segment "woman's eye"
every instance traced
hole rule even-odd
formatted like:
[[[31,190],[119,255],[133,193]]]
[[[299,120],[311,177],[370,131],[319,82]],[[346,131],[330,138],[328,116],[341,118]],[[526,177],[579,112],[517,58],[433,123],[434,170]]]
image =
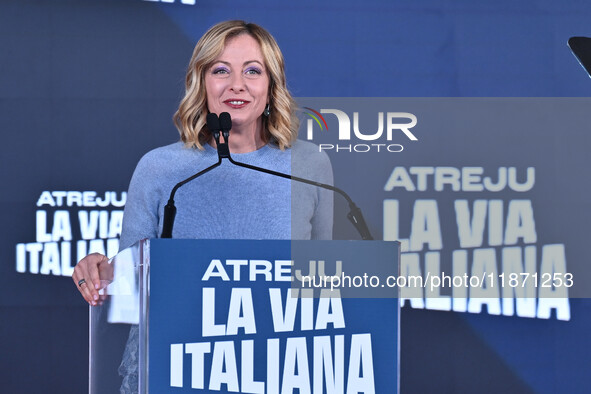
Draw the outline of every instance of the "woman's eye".
[[[263,72],[258,68],[254,67],[251,67],[245,70],[245,74],[254,75],[259,75]]]
[[[225,74],[229,73],[229,70],[227,68],[223,67],[218,67],[213,69],[213,74]]]

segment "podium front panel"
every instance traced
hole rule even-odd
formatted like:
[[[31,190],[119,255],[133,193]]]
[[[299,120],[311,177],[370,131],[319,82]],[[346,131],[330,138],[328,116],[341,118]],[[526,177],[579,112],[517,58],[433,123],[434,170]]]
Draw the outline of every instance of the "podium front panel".
[[[149,322],[149,367],[148,386],[151,392],[220,392],[277,393],[335,392],[394,393],[398,391],[398,316],[399,304],[396,298],[367,299],[341,298],[336,294],[302,294],[310,291],[293,286],[291,279],[292,257],[305,258],[305,250],[310,249],[309,260],[328,262],[340,253],[343,259],[358,258],[361,265],[369,257],[367,251],[378,246],[364,241],[302,241],[153,240],[151,244]],[[377,242],[390,247],[389,264],[397,268],[398,243]],[[313,242],[315,247],[306,248]]]

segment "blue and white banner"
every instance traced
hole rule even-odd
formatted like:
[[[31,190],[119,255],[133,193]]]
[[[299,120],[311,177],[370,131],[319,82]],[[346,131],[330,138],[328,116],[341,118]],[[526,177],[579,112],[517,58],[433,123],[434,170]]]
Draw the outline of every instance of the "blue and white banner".
[[[149,392],[167,392],[173,390],[180,392],[302,393],[323,392],[395,393],[399,385],[398,299],[342,299],[339,292],[322,291],[315,295],[313,289],[291,288],[294,263],[292,253],[296,248],[298,259],[330,262],[334,255],[357,265],[372,259],[397,271],[398,246],[394,242],[387,246],[389,253],[371,254],[377,243],[363,247],[364,242],[336,241],[317,241],[312,248],[307,248],[307,241],[154,240],[150,244],[149,361]]]

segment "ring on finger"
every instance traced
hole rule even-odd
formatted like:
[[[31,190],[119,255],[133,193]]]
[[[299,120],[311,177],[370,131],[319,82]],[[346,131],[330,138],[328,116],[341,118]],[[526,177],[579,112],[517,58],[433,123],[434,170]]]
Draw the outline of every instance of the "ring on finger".
[[[78,280],[78,285],[80,288],[83,284],[87,283],[86,282],[84,278],[82,278],[79,282]]]

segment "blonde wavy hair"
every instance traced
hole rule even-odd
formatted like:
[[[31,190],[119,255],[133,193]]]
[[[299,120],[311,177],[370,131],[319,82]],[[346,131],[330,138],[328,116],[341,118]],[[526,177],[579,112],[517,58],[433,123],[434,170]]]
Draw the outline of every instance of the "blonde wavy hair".
[[[269,77],[269,98],[270,112],[269,116],[263,116],[263,141],[274,143],[281,149],[289,148],[297,136],[299,121],[296,115],[296,103],[287,89],[284,68],[284,59],[277,43],[271,34],[263,28],[253,23],[249,23],[239,20],[220,22],[209,29],[198,42],[195,47],[187,71],[185,86],[185,95],[173,117],[174,122],[180,134],[182,140],[187,146],[196,147],[203,150],[203,145],[212,139],[212,135],[206,125],[206,116],[208,112],[205,85],[205,74],[222,52],[228,39],[244,34],[250,34],[260,45]]]

